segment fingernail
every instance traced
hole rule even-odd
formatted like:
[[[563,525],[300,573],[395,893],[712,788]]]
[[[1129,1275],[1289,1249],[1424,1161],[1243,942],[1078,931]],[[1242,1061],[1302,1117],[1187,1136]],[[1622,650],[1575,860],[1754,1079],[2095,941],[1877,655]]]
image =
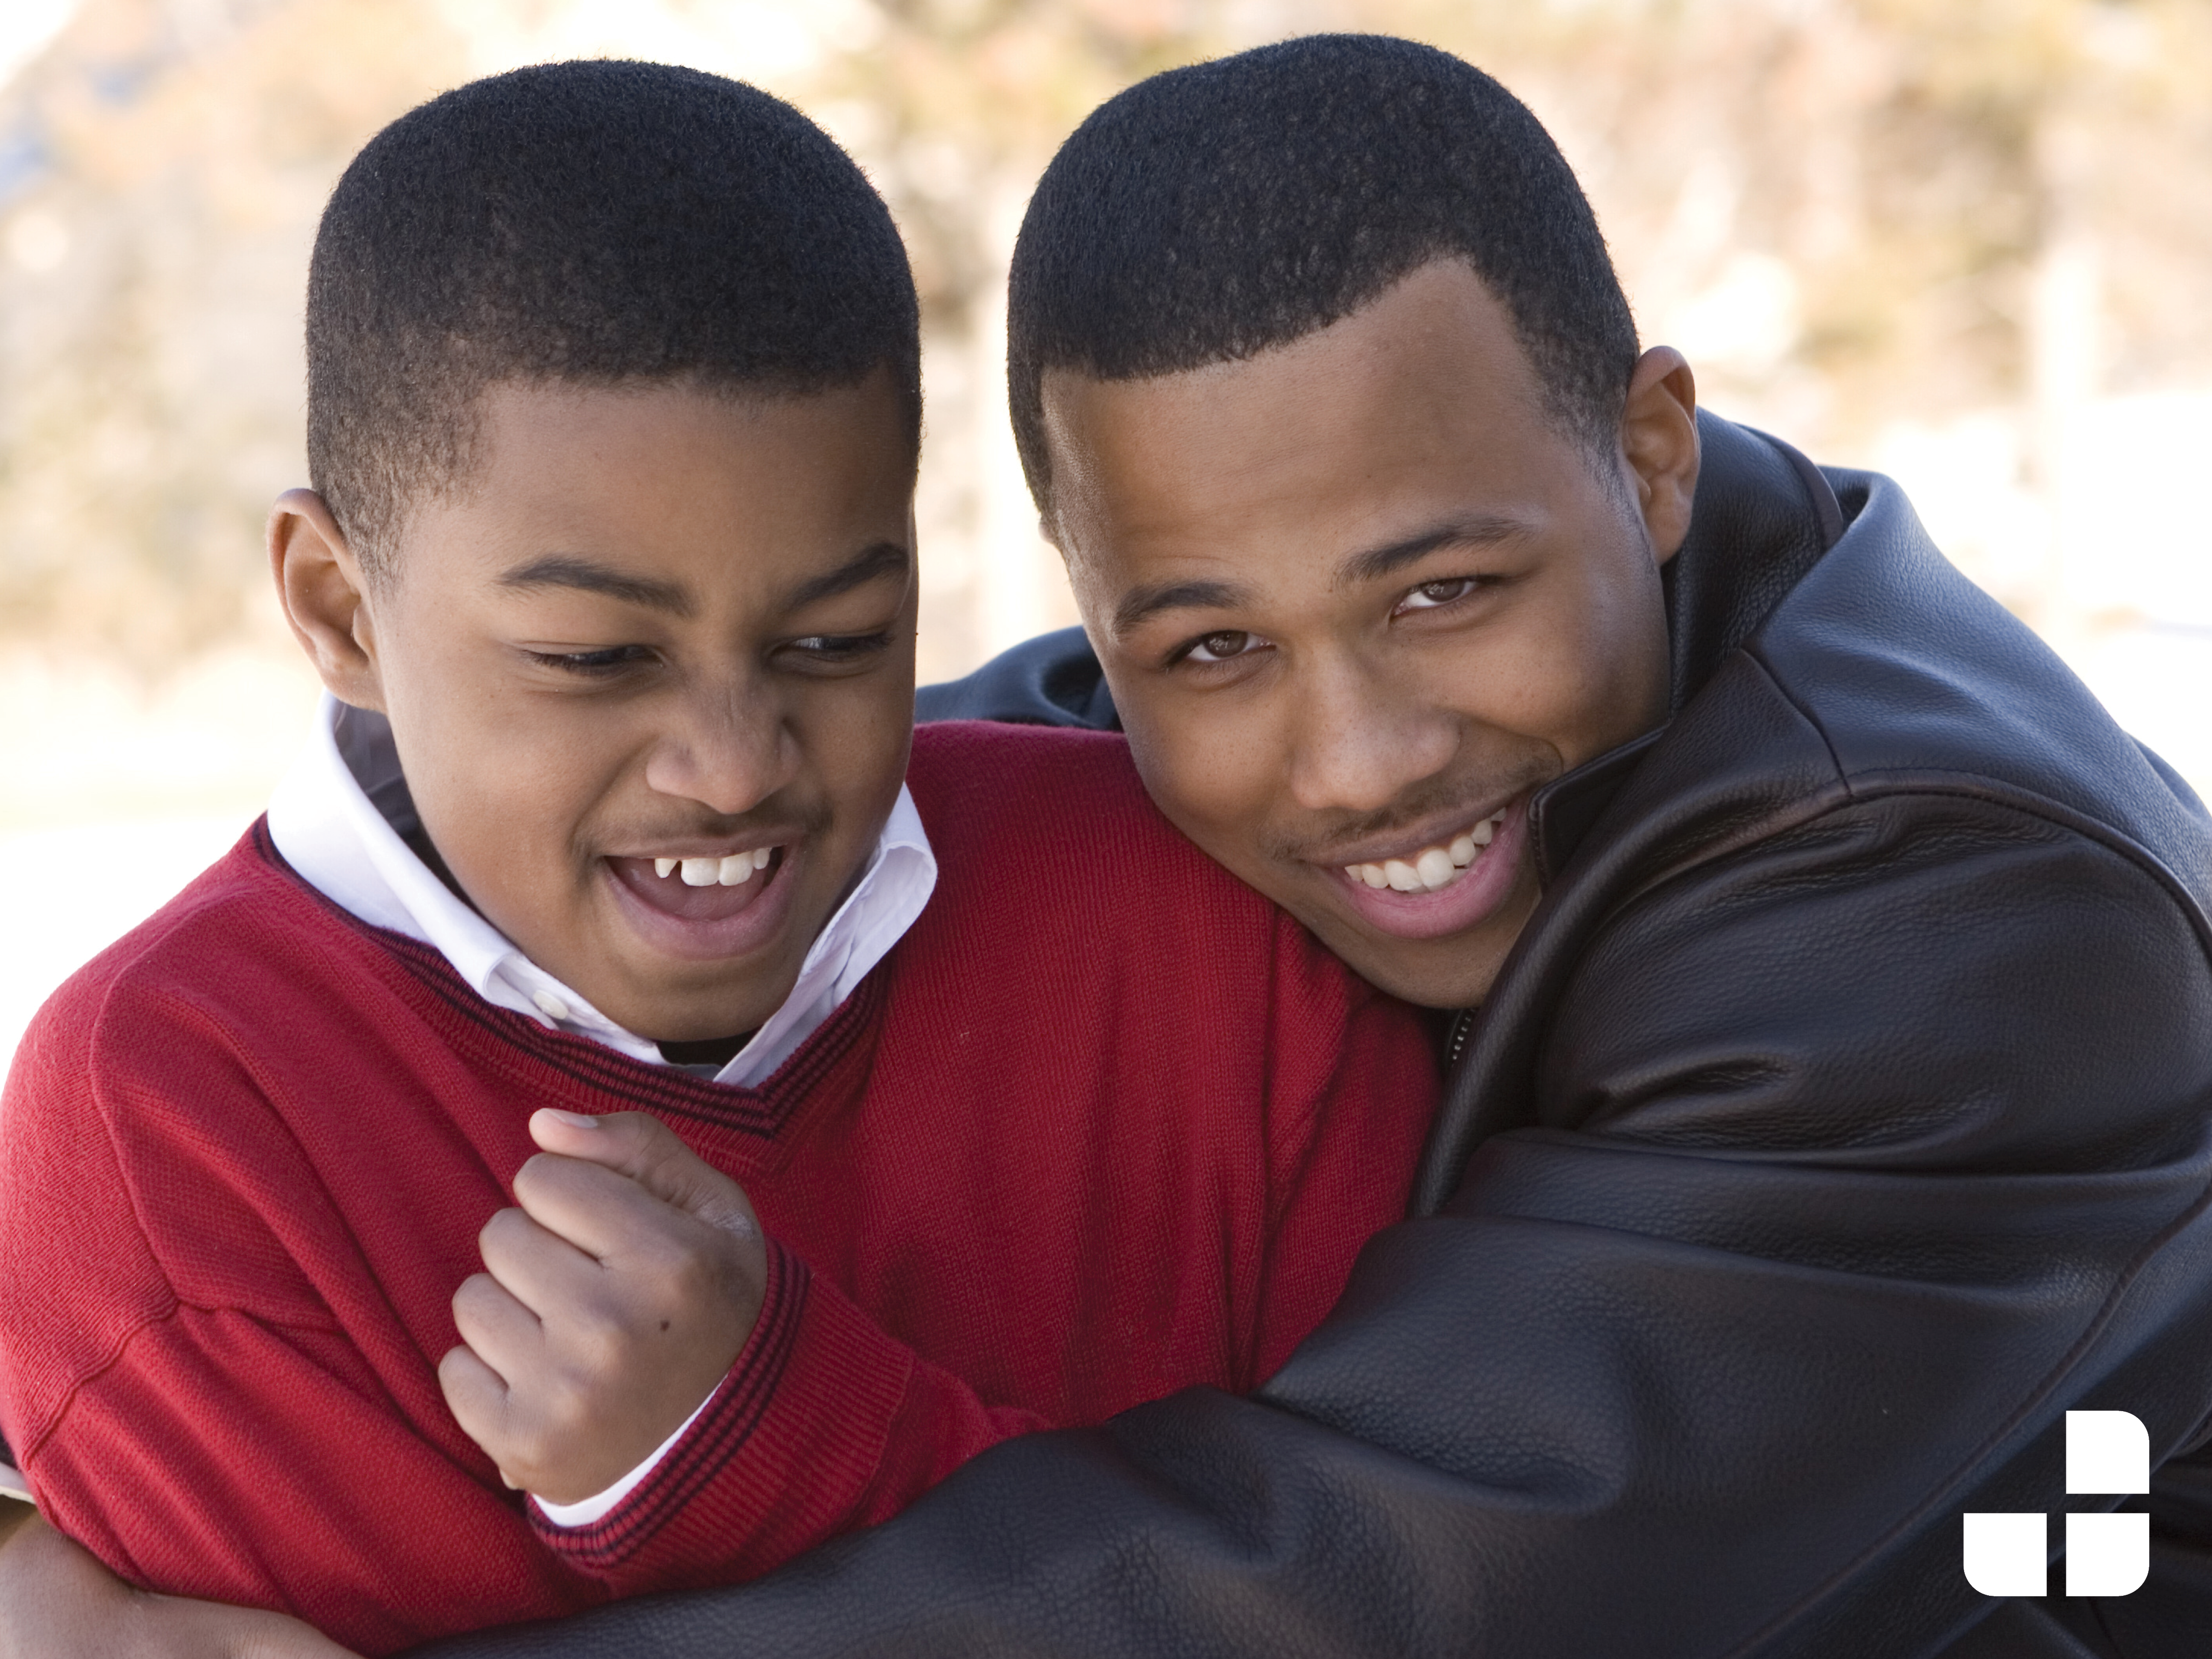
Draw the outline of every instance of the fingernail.
[[[596,1116],[554,1109],[539,1109],[543,1114],[568,1126],[579,1128],[595,1128],[599,1127],[599,1120]]]

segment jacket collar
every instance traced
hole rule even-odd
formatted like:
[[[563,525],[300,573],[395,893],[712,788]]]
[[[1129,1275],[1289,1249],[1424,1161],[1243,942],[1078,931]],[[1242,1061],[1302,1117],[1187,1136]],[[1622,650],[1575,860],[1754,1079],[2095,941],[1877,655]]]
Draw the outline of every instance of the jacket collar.
[[[1723,659],[1741,644],[1840,538],[1863,496],[1854,491],[1850,515],[1822,471],[1801,453],[1771,436],[1702,411],[1697,416],[1702,460],[1692,523],[1681,548],[1662,572],[1670,640],[1670,714],[1679,713],[1706,683]],[[1549,884],[1664,729],[1662,726],[1595,758],[1542,787],[1531,799],[1529,822],[1539,881]]]

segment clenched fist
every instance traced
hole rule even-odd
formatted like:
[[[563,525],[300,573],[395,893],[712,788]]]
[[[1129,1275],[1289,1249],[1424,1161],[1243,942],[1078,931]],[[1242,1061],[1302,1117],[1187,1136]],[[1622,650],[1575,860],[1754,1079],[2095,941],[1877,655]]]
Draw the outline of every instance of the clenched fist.
[[[446,1398],[461,1427],[492,1457],[507,1482],[551,1503],[573,1503],[607,1489],[645,1460],[714,1392],[748,1340],[761,1306],[766,1269],[764,1240],[744,1190],[696,1157],[663,1123],[641,1112],[593,1117],[547,1109],[534,1113],[529,1127],[542,1152],[523,1165],[513,1183],[519,1207],[496,1212],[479,1235],[485,1271],[463,1282],[452,1303],[462,1343],[443,1356],[439,1374]]]

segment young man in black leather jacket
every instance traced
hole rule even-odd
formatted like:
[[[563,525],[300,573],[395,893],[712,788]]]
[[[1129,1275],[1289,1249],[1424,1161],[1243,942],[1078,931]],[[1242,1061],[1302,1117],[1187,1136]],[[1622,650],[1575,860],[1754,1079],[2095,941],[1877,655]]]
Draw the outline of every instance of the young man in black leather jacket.
[[[2212,1504],[2197,1447],[2212,1401],[2212,823],[2186,785],[2124,735],[2033,635],[1945,564],[1888,480],[1814,466],[1782,443],[1704,414],[1674,353],[1637,353],[1588,209],[1527,112],[1463,64],[1398,41],[1304,40],[1150,81],[1095,114],[1058,158],[1030,207],[1012,283],[1013,409],[1048,530],[1066,554],[1087,622],[923,695],[921,714],[1121,727],[1169,817],[1388,989],[1448,1008],[1452,1076],[1407,1222],[1374,1240],[1338,1310],[1254,1398],[1197,1391],[982,1455],[904,1516],[758,1584],[446,1644],[447,1655],[1877,1655],[2199,1654],[2211,1643]],[[2112,1508],[2151,1510],[2152,1577],[2131,1596],[1993,1601],[1963,1579],[1962,1515]],[[2066,1495],[2065,1412],[2126,1410],[2145,1424],[2158,1474],[2148,1498]]]

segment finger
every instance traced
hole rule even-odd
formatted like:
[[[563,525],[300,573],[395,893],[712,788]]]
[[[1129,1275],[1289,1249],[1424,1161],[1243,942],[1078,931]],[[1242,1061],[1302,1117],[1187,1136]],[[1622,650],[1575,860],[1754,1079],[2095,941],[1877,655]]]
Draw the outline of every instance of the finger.
[[[447,1406],[459,1426],[504,1472],[509,1393],[505,1381],[467,1346],[453,1347],[442,1357],[436,1371]]]
[[[549,1152],[600,1165],[631,1177],[655,1196],[710,1224],[744,1237],[759,1237],[758,1220],[748,1197],[736,1182],[706,1164],[659,1120],[645,1113],[610,1114],[596,1118],[543,1108],[532,1115],[530,1126],[534,1139]]]
[[[552,1153],[538,1153],[524,1164],[513,1182],[520,1216],[586,1260],[605,1265],[634,1254],[653,1240],[708,1233],[707,1224],[650,1191],[635,1178],[611,1168]]]
[[[496,1282],[538,1317],[591,1295],[600,1272],[599,1259],[609,1242],[625,1237],[625,1228],[642,1224],[643,1218],[633,1212],[658,1203],[622,1178],[595,1169],[589,1171],[613,1190],[588,1200],[546,1205],[538,1183],[538,1206],[550,1216],[568,1216],[567,1227],[549,1226],[521,1207],[498,1211],[479,1233],[479,1250],[486,1268]]]
[[[453,1318],[462,1339],[481,1360],[507,1382],[520,1382],[536,1374],[545,1350],[544,1330],[538,1315],[488,1273],[473,1274],[457,1289],[452,1301]]]

